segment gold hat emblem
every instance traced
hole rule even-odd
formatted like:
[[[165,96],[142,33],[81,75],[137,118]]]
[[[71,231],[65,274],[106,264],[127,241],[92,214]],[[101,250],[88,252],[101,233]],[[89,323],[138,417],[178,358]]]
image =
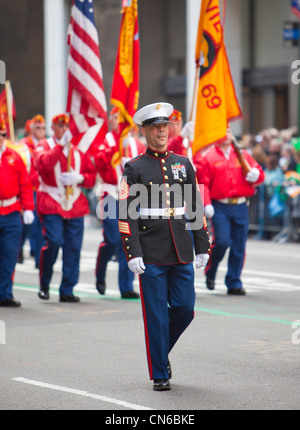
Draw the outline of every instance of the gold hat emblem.
[[[161,104],[157,104],[155,109],[158,110],[161,108]]]

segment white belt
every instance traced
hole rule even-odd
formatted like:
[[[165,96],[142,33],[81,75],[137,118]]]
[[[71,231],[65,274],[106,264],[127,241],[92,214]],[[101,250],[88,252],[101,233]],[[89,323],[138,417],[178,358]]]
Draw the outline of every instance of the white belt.
[[[218,202],[226,204],[241,204],[246,202],[247,200],[247,198],[245,197],[239,197],[235,198],[231,197],[233,198],[227,198],[216,200]]]
[[[145,216],[159,216],[172,217],[182,215],[186,212],[184,207],[179,207],[181,208],[141,208],[140,211],[140,215]]]
[[[16,196],[9,199],[0,200],[0,207],[5,207],[9,206],[13,204],[17,201],[17,197]]]
[[[59,196],[63,195],[62,194],[59,188],[54,186],[50,186],[44,183],[41,183],[39,187],[39,191],[48,193],[49,194],[53,194]]]

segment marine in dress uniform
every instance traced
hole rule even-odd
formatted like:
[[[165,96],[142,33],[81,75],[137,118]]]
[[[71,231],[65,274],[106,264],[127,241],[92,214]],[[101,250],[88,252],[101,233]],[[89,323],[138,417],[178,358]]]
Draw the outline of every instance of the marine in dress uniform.
[[[25,133],[28,135],[19,141],[28,147],[31,157],[29,173],[34,193],[35,207],[36,205],[36,193],[39,186],[39,175],[35,168],[33,161],[34,153],[35,149],[40,142],[45,139],[46,133],[46,129],[45,118],[39,114],[26,122],[25,127]],[[31,253],[35,258],[35,265],[37,269],[39,266],[40,254],[43,243],[43,238],[42,225],[37,213],[36,206],[34,212],[35,218],[30,230],[26,225],[23,229],[20,249],[19,251],[18,262],[22,263],[24,258],[23,253],[23,247],[28,237],[30,241]]]
[[[49,287],[54,267],[60,247],[62,248],[62,277],[60,285],[60,302],[78,302],[80,298],[73,294],[73,289],[79,279],[79,267],[84,225],[84,215],[89,214],[89,207],[87,199],[81,190],[81,187],[92,188],[95,183],[96,172],[94,166],[89,157],[70,144],[67,133],[69,122],[68,115],[60,114],[53,117],[52,122],[53,137],[41,142],[36,148],[34,158],[35,166],[40,176],[40,186],[37,193],[37,211],[42,220],[44,229],[45,243],[41,251],[40,262],[40,291],[37,296],[42,299],[49,299]],[[69,146],[70,150],[70,169],[68,169]]]
[[[133,272],[140,274],[140,286],[149,374],[155,390],[170,390],[171,366],[167,356],[180,336],[193,319],[195,298],[193,261],[195,245],[196,267],[204,267],[207,261],[210,248],[208,232],[203,224],[204,214],[201,198],[197,187],[194,168],[188,158],[176,155],[167,150],[168,129],[169,117],[173,110],[173,106],[167,103],[155,103],[140,109],[133,118],[136,124],[141,125],[141,134],[146,137],[147,145],[146,153],[138,156],[126,163],[120,188],[119,201],[119,228],[128,265]],[[191,232],[187,230],[186,210],[188,214]]]
[[[119,267],[118,277],[119,287],[121,298],[127,299],[134,298],[139,298],[139,294],[133,290],[134,275],[127,265],[127,261],[124,252],[118,226],[117,206],[119,187],[124,165],[127,160],[134,157],[139,154],[145,152],[146,147],[140,141],[129,134],[123,141],[123,155],[121,163],[116,163],[114,159],[119,158],[119,141],[120,137],[119,124],[119,109],[115,107],[110,111],[109,122],[111,129],[106,135],[104,142],[100,144],[98,153],[94,158],[95,165],[101,179],[100,192],[100,200],[101,214],[103,229],[103,240],[99,245],[96,263],[96,288],[100,294],[105,294],[106,285],[105,281],[107,266],[113,255],[117,254]]]
[[[32,224],[34,217],[33,212],[34,204],[32,188],[29,177],[24,163],[20,155],[14,150],[10,146],[6,145],[5,140],[7,131],[4,119],[0,119],[0,306],[6,306],[17,307],[22,304],[13,298],[13,276],[17,259],[22,230],[22,222],[20,213],[23,209],[23,222],[26,224]]]
[[[248,199],[255,194],[257,186],[264,181],[264,173],[260,165],[250,156],[248,152],[243,150],[243,154],[252,169],[245,176],[234,149],[231,143],[232,137],[230,128],[227,129],[227,141],[209,149],[202,154],[198,151],[193,160],[197,173],[198,184],[204,184],[204,203],[206,216],[211,219],[213,231],[212,252],[205,270],[207,288],[211,290],[215,289],[215,282],[218,266],[225,254],[226,250],[230,248],[227,273],[225,277],[225,283],[228,289],[228,294],[243,295],[247,294],[240,278],[244,262],[246,242],[248,235],[249,216],[248,211]]]

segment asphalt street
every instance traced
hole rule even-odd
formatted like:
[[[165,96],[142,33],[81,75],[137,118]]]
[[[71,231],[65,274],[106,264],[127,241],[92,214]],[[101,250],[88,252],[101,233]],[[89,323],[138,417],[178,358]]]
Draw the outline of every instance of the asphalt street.
[[[101,297],[95,289],[95,272],[96,254],[101,238],[101,228],[94,222],[87,218],[81,261],[80,280],[74,291],[82,299],[78,304],[58,303],[58,290],[61,274],[61,260],[56,261],[49,301],[40,301],[37,296],[39,277],[27,243],[24,264],[17,264],[14,281],[14,296],[23,303],[21,308],[0,308],[0,410],[97,410],[106,411],[107,416],[116,420],[118,415],[115,411],[121,411],[129,416],[136,410],[151,411],[151,415],[163,411],[239,410],[296,410],[300,408],[299,376],[300,370],[300,245],[296,243],[281,244],[270,241],[248,240],[243,280],[247,295],[240,297],[227,295],[224,283],[227,255],[220,267],[215,291],[205,289],[203,270],[196,270],[196,295],[195,318],[169,355],[173,370],[170,392],[154,392],[148,376],[140,300],[121,300],[118,288],[118,267],[116,262],[110,262],[107,275],[107,293]],[[138,290],[138,279],[134,288]]]

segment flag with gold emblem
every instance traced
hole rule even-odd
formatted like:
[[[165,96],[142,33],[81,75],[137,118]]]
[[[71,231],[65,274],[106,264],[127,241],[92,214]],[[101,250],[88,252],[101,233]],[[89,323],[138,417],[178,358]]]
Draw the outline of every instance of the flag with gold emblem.
[[[13,124],[9,124],[9,105],[7,101],[7,93],[9,90],[9,95],[11,103],[11,117],[13,122],[16,118],[16,111],[14,99],[12,91],[10,84],[9,86],[6,86],[0,94],[0,116],[4,118],[6,123],[8,137],[12,138],[10,131],[13,126]]]
[[[134,124],[132,119],[138,107],[139,93],[139,57],[140,51],[138,21],[138,5],[137,0],[123,0],[122,7],[122,15],[117,56],[115,66],[111,95],[111,104],[120,108],[120,131],[121,135],[120,142],[120,156],[119,161],[121,161],[122,153],[122,141]]]
[[[206,146],[224,141],[228,122],[242,117],[242,115],[238,100],[236,96],[234,86],[231,75],[229,63],[224,42],[223,28],[220,15],[219,0],[202,0],[197,39],[195,60],[200,66],[199,86],[198,86],[194,141],[192,146],[193,154]]]

